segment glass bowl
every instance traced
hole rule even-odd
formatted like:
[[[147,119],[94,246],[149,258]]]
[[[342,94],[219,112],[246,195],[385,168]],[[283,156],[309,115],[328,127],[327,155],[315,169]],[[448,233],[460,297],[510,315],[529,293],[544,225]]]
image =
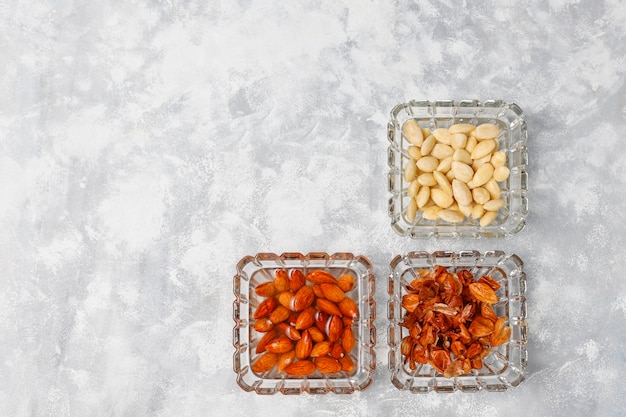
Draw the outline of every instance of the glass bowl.
[[[366,258],[348,253],[311,253],[304,255],[297,253],[285,253],[278,255],[271,253],[260,253],[254,256],[246,256],[238,262],[233,285],[235,300],[233,304],[233,317],[235,324],[233,333],[234,357],[234,369],[238,385],[245,391],[260,394],[299,394],[305,392],[311,394],[324,394],[330,392],[345,394],[366,389],[371,383],[376,364],[374,348],[376,341],[376,330],[374,325],[376,306],[373,298],[375,291],[375,279],[370,261]],[[254,317],[259,305],[270,296],[258,296],[257,289],[261,284],[273,282],[278,271],[286,272],[285,276],[291,276],[292,271],[300,271],[305,276],[315,270],[325,271],[337,278],[347,274],[353,278],[353,288],[345,287],[345,297],[354,300],[359,317],[350,319],[343,313],[343,329],[350,327],[354,336],[354,346],[348,355],[339,350],[332,353],[335,358],[341,359],[342,368],[339,372],[325,373],[320,372],[321,361],[316,358],[309,359],[316,364],[315,371],[305,376],[297,376],[297,372],[287,373],[284,367],[280,373],[277,365],[266,370],[263,366],[255,370],[255,364],[265,352],[257,353],[259,343],[267,332],[257,330],[256,326],[264,319]],[[325,320],[326,325],[319,324],[326,339],[330,338],[331,314],[327,319],[315,313],[316,320]],[[333,349],[343,344],[343,336],[338,340],[334,337]],[[316,300],[310,307],[319,310],[316,293]],[[345,367],[342,357],[346,357],[351,366]],[[307,277],[305,285],[312,288],[313,284]],[[289,304],[290,309],[300,310],[294,303]],[[285,329],[283,325],[276,336],[281,336]],[[304,334],[302,326],[294,326],[300,328],[300,340]],[[292,321],[291,316],[285,323]],[[293,340],[296,347],[298,340]]]
[[[517,255],[496,251],[485,252],[469,251],[454,252],[446,251],[431,252],[411,252],[403,256],[398,255],[391,261],[388,288],[389,297],[388,306],[388,342],[390,347],[389,366],[392,384],[400,390],[407,390],[413,393],[443,392],[503,391],[519,385],[525,378],[525,372],[527,365],[527,347],[526,300],[525,296],[526,280],[522,261]],[[399,324],[404,320],[405,311],[402,305],[402,297],[408,293],[407,287],[419,274],[420,270],[432,270],[437,266],[446,267],[450,273],[466,269],[473,273],[475,280],[484,275],[490,276],[501,285],[496,292],[498,299],[492,306],[497,316],[505,318],[505,324],[511,328],[510,340],[498,346],[491,347],[491,352],[483,358],[481,369],[472,369],[469,373],[459,376],[447,377],[429,363],[423,364],[417,363],[414,370],[405,360],[401,351],[403,338],[409,334],[407,328]]]
[[[445,237],[479,238],[483,237],[496,238],[515,234],[523,229],[528,211],[527,192],[527,150],[526,145],[527,129],[522,110],[515,104],[498,100],[481,102],[476,100],[466,100],[458,101],[447,100],[443,101],[413,101],[396,105],[391,112],[391,118],[388,124],[388,139],[390,143],[388,149],[388,189],[391,194],[389,201],[388,208],[392,228],[400,235],[414,238]],[[411,198],[408,193],[409,182],[405,181],[404,170],[410,158],[408,152],[409,143],[402,132],[404,122],[414,118],[421,127],[433,131],[438,128],[447,128],[454,124],[465,123],[477,126],[486,123],[493,123],[501,129],[497,138],[498,150],[503,151],[506,156],[506,166],[510,171],[509,177],[499,185],[504,206],[498,210],[498,215],[489,225],[481,226],[479,222],[468,215],[460,223],[450,223],[439,218],[429,221],[420,210],[413,219],[406,214]]]

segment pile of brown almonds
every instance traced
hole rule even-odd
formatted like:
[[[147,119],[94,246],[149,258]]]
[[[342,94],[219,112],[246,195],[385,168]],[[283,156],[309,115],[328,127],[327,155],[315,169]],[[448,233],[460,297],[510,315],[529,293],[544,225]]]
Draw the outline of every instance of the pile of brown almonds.
[[[349,274],[344,274],[337,278],[324,270],[313,270],[305,275],[300,269],[292,269],[289,274],[284,269],[276,269],[273,280],[258,284],[254,289],[257,296],[264,298],[255,309],[253,316],[253,327],[256,332],[264,334],[256,345],[255,352],[260,355],[252,365],[253,372],[260,374],[268,372],[276,368],[277,372],[299,377],[313,374],[316,370],[324,374],[333,374],[343,371],[350,373],[354,371],[355,365],[350,354],[356,345],[356,340],[352,326],[359,315],[358,308],[354,300],[347,295],[355,286],[355,278]]]
[[[404,318],[400,325],[408,330],[408,334],[401,341],[400,349],[405,361],[411,370],[417,370],[417,364],[429,364],[446,378],[463,375],[483,367],[483,359],[488,356],[493,347],[506,343],[510,339],[511,329],[506,323],[506,318],[497,316],[492,305],[499,301],[496,292],[501,285],[490,276],[481,276],[478,280],[474,280],[474,276],[468,269],[450,273],[444,266],[438,266],[431,270],[416,270],[418,275],[406,288],[407,293],[403,295],[401,302],[405,312]]]
[[[510,171],[506,164],[506,154],[498,149],[499,145],[497,139],[501,129],[495,124],[487,123],[476,126],[465,123],[455,124],[447,128],[438,128],[431,132],[429,128],[421,128],[416,119],[410,119],[403,123],[402,132],[405,139],[411,144],[407,150],[409,157],[404,170],[404,179],[408,184],[407,191],[409,198],[406,210],[406,218],[410,223],[415,219],[418,211],[422,211],[422,217],[429,220],[439,219],[452,223],[462,222],[467,216],[479,221],[480,226],[487,226],[495,220],[499,210],[506,204],[501,198],[499,183],[509,178]]]

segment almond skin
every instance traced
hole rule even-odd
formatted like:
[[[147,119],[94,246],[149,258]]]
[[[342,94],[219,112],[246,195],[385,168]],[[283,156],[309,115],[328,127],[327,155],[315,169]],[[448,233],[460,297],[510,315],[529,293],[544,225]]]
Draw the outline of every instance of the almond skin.
[[[271,297],[273,298],[268,298],[259,304],[253,316],[256,320],[267,316],[276,308],[278,304],[275,298]]]
[[[311,352],[313,345],[312,338],[308,330],[304,330],[301,335],[301,339],[296,343],[295,350],[295,356],[299,359],[304,359],[308,358]]]
[[[283,336],[275,339],[269,342],[265,347],[268,352],[279,353],[284,353],[294,348],[293,342],[288,338]]]
[[[294,297],[292,302],[294,311],[301,311],[311,306],[315,300],[315,295],[312,288],[308,286],[302,286],[296,293]]]
[[[306,279],[311,282],[315,284],[329,283],[333,284],[337,284],[336,278],[331,274],[325,271],[319,270],[309,272],[306,276]]]
[[[266,372],[272,369],[277,362],[279,355],[276,353],[266,352],[258,358],[252,366],[252,370],[256,373]]]
[[[337,303],[341,302],[345,298],[345,294],[339,286],[334,284],[322,283],[320,287],[325,297],[326,298],[331,301]]]
[[[289,281],[290,285],[290,289],[294,292],[296,292],[305,285],[306,281],[306,279],[305,275],[301,271],[297,269],[293,269],[290,274],[290,277]]]
[[[309,360],[299,360],[289,365],[285,368],[285,372],[290,375],[295,376],[304,376],[309,375],[315,372],[316,368],[315,364]]]
[[[315,363],[316,369],[325,374],[332,374],[341,371],[341,366],[340,362],[336,359],[332,357],[328,356],[322,356],[324,357],[319,357],[315,359]]]
[[[493,289],[487,284],[483,282],[474,282],[469,285],[469,292],[472,297],[478,301],[488,304],[492,304],[498,301],[498,297]]]

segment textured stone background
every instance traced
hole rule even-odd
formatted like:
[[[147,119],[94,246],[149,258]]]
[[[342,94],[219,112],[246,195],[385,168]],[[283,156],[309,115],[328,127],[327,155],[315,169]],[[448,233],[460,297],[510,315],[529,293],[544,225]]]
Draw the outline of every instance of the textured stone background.
[[[104,0],[96,2],[18,0],[0,5],[0,321],[0,416],[189,416],[246,415],[439,416],[626,416],[626,359],[625,202],[626,152],[622,141],[626,126],[626,7],[622,1],[508,0],[475,2],[433,1],[337,1],[333,2]],[[370,257],[378,279],[378,365],[372,387],[351,396],[261,397],[238,388],[232,368],[232,277],[239,258],[262,251],[349,251]],[[388,264],[394,255],[415,249],[496,249],[517,253],[526,261],[530,334],[528,379],[510,392],[420,396],[398,391],[389,382],[385,313]],[[516,102],[525,111],[529,129],[530,212],[526,229],[514,237],[495,241],[412,241],[393,234],[387,215],[385,128],[391,106],[409,99],[502,99]]]

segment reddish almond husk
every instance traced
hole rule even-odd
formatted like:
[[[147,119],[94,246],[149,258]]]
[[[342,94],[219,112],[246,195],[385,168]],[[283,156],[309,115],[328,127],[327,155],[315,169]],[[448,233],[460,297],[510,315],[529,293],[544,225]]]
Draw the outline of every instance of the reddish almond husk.
[[[323,283],[319,285],[322,291],[322,292],[327,299],[333,302],[338,303],[342,301],[345,297],[345,293],[343,291],[338,285],[334,284]]]
[[[279,355],[276,353],[266,352],[257,359],[252,366],[253,372],[257,373],[261,373],[269,371],[274,367],[277,362]]]
[[[291,270],[289,282],[291,291],[296,292],[305,285],[306,281],[306,277],[304,275],[301,271],[297,269],[292,269],[294,270]]]
[[[336,359],[332,357],[328,356],[320,357],[315,359],[315,365],[317,369],[321,372],[325,374],[332,374],[341,371],[341,366],[340,362]]]
[[[472,297],[478,301],[488,304],[492,304],[498,301],[498,297],[493,289],[488,285],[484,283],[480,282],[474,282],[469,285],[469,292]]]
[[[315,364],[309,360],[299,360],[289,365],[285,368],[285,372],[290,375],[295,376],[304,376],[309,375],[315,372],[316,368]]]

